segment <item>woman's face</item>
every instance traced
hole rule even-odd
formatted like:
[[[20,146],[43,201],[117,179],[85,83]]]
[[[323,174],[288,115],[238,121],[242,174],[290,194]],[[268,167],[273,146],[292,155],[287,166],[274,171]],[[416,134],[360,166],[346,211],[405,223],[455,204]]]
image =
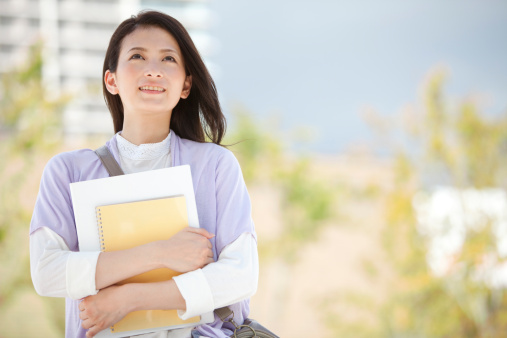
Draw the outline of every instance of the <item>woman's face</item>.
[[[112,73],[108,70],[105,75],[104,81],[108,90],[111,94],[118,94],[122,101],[125,119],[131,116],[151,116],[159,114],[170,115],[173,109],[181,98],[185,99],[189,95],[192,82],[191,76],[186,76],[184,61],[178,44],[171,34],[158,27],[151,26],[147,27],[140,27],[123,39],[116,72]]]

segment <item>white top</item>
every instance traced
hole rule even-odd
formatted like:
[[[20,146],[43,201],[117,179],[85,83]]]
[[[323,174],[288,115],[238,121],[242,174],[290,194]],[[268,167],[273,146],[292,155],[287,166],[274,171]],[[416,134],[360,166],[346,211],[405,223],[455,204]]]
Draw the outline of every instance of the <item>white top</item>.
[[[256,292],[258,276],[258,258],[256,242],[251,234],[244,233],[223,249],[217,261],[197,270],[180,275],[173,278],[186,303],[186,311],[177,311],[180,318],[187,319],[239,301],[252,296]],[[71,252],[61,237],[47,227],[42,227],[30,235],[30,258],[32,279],[37,292],[42,296],[65,297],[80,299],[98,292],[95,287],[95,273],[99,252]],[[119,135],[116,135],[120,157],[120,166],[126,174],[167,167],[171,165],[170,146],[171,133],[161,143],[134,145]],[[177,338],[190,337],[191,328],[153,333],[135,337],[158,338],[164,337]]]

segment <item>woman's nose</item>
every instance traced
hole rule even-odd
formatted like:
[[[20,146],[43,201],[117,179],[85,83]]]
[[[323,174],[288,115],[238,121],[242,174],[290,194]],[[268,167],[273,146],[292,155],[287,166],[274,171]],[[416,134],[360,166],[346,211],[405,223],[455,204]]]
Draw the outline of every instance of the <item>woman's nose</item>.
[[[163,77],[163,75],[159,67],[156,66],[152,64],[150,64],[149,67],[146,68],[145,72],[145,76],[150,77]]]

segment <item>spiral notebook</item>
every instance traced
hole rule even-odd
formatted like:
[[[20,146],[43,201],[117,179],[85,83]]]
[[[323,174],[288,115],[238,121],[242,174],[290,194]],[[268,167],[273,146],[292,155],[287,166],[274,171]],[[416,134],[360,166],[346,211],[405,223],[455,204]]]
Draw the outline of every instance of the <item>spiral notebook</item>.
[[[107,233],[103,244],[97,221],[97,207],[101,208],[101,217],[111,210],[120,215],[130,213],[139,205],[157,203],[168,203],[161,200],[169,200],[176,198],[180,202],[174,202],[177,206],[174,210],[183,210],[186,206],[186,212],[181,214],[175,211],[172,213],[176,218],[187,217],[189,227],[199,227],[199,223],[190,168],[188,165],[174,167],[79,182],[71,183],[70,187],[80,251],[88,252],[101,250],[101,247],[107,250],[114,248],[115,237],[111,248]],[[123,332],[107,330],[100,331],[95,337],[102,338],[124,337],[163,330],[183,328],[213,322],[214,318],[213,312],[201,314],[199,323],[181,321],[177,318],[179,324],[174,325],[168,324],[163,327],[155,328],[149,324],[138,330],[133,330],[120,326],[115,326],[115,330],[128,330]],[[132,219],[141,216],[141,212],[133,212]],[[151,212],[146,211],[143,219],[149,219]],[[141,232],[142,236],[149,234],[150,231],[145,230]],[[126,225],[125,229],[133,228],[133,225]],[[155,240],[161,239],[159,231]],[[135,234],[136,240],[142,237]],[[142,229],[146,229],[143,222]],[[171,312],[176,315],[176,311]]]
[[[184,228],[188,226],[186,201],[184,196],[101,206],[96,208],[101,248],[104,252],[128,249],[162,239],[168,239]],[[121,332],[139,330],[148,327],[154,328],[199,322],[200,317],[195,317],[184,321],[178,317],[176,310],[147,310],[132,312],[110,328],[112,332]],[[117,284],[157,282],[167,280],[181,273],[166,268],[153,270],[127,279]]]

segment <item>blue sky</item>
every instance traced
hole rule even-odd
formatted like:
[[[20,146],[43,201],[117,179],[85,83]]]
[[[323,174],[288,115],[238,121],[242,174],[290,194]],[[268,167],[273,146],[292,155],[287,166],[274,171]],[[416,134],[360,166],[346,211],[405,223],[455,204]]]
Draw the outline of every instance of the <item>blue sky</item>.
[[[371,107],[383,114],[397,113],[406,104],[417,102],[421,84],[431,70],[443,66],[450,74],[445,88],[450,97],[460,98],[473,94],[482,94],[481,108],[484,112],[494,114],[507,113],[507,1],[491,0],[456,0],[438,1],[434,0],[330,1],[274,1],[262,0],[252,1],[214,0],[210,6],[219,19],[211,33],[220,40],[221,50],[212,60],[221,67],[217,83],[225,109],[229,109],[235,104],[241,104],[261,120],[278,114],[284,128],[306,126],[317,134],[309,149],[317,152],[336,153],[355,143],[370,140],[370,130],[360,117],[366,107]]]

